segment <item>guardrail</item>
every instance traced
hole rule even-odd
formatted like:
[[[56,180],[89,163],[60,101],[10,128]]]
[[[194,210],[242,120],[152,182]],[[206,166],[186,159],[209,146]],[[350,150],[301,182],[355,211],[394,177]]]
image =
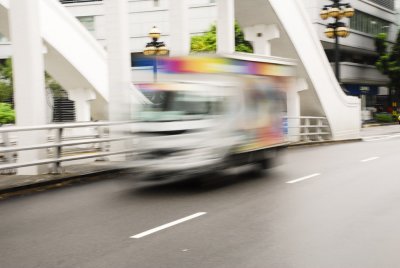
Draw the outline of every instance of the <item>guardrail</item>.
[[[124,122],[102,122],[80,123],[55,124],[30,127],[1,127],[0,130],[2,141],[0,149],[0,154],[3,158],[3,164],[0,163],[0,172],[5,170],[9,173],[15,172],[16,168],[39,165],[52,164],[52,173],[62,173],[61,163],[67,161],[79,160],[93,158],[101,159],[107,156],[132,153],[134,149],[129,149],[112,152],[109,151],[109,142],[132,140],[134,135],[130,135],[115,137],[109,137],[108,130],[111,126],[119,126],[131,124],[133,122],[128,121]],[[43,144],[36,144],[28,146],[18,146],[18,142],[13,142],[10,135],[15,133],[31,131],[37,131],[40,130],[46,130],[54,132],[47,138],[48,142]],[[47,158],[25,163],[16,163],[17,155],[18,152],[39,149],[53,149],[47,152]],[[80,145],[87,145],[95,143],[96,147],[92,152],[79,155],[75,151],[74,155],[67,156],[63,153],[65,147],[70,147]],[[78,136],[68,137],[64,135],[66,129],[74,129],[77,128],[90,128],[95,130],[95,135]]]
[[[326,117],[301,116],[299,117],[284,117],[287,121],[287,127],[288,131],[287,136],[288,140],[294,142],[307,142],[324,141],[331,140],[332,137],[330,127],[328,121]]]

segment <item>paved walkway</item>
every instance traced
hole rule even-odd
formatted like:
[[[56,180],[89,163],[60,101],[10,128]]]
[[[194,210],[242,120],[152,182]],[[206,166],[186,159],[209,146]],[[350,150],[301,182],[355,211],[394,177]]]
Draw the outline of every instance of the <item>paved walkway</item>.
[[[59,183],[63,183],[85,177],[92,177],[96,175],[128,169],[130,168],[130,162],[118,162],[106,161],[104,162],[95,162],[87,164],[73,165],[65,167],[65,172],[61,174],[52,174],[30,175],[0,175],[0,194],[15,192],[37,187],[44,186],[54,185]]]

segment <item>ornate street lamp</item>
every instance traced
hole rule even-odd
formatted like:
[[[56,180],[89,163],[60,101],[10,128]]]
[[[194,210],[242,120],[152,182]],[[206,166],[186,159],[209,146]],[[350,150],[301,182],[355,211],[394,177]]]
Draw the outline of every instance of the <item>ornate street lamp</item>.
[[[146,44],[146,46],[144,50],[143,49],[143,54],[147,56],[154,56],[153,72],[154,74],[154,81],[157,81],[157,56],[164,56],[169,54],[169,51],[164,42],[159,42],[158,39],[160,38],[161,34],[159,29],[155,26],[154,26],[149,33],[149,37],[151,37],[152,41]]]
[[[353,16],[355,12],[351,5],[347,3],[341,3],[341,0],[329,0],[333,2],[331,5],[325,5],[322,9],[320,13],[320,17],[325,20],[331,17],[335,20],[333,23],[329,23],[325,29],[325,33],[326,37],[335,39],[335,70],[336,78],[340,84],[340,58],[339,41],[339,37],[346,38],[349,34],[349,30],[344,23],[339,20],[345,17],[349,18]]]

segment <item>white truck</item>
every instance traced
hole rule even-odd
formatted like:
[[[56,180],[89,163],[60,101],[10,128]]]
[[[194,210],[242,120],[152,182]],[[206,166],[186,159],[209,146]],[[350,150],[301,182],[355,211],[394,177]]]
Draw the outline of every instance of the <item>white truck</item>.
[[[137,140],[137,151],[135,163],[141,177],[147,180],[173,180],[180,179],[245,165],[253,164],[260,169],[267,169],[280,150],[286,146],[282,116],[286,106],[284,89],[272,79],[267,77],[240,75],[224,75],[213,82],[195,81],[182,81],[138,84],[137,86],[150,102],[141,107],[137,115],[137,122],[135,132]]]

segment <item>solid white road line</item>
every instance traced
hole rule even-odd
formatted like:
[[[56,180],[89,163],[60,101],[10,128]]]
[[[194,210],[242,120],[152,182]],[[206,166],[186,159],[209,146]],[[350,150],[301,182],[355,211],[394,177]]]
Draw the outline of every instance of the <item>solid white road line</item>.
[[[138,239],[151,234],[162,230],[173,226],[184,222],[198,217],[206,214],[206,212],[199,212],[194,214],[183,218],[166,224],[160,226],[149,230],[138,234],[130,237],[130,238],[134,238]]]
[[[317,176],[321,175],[320,173],[316,173],[314,174],[313,174],[306,176],[293,180],[287,182],[285,183],[291,184],[306,180]]]
[[[366,162],[378,159],[380,157],[372,157],[365,159],[359,161],[362,162]]]

